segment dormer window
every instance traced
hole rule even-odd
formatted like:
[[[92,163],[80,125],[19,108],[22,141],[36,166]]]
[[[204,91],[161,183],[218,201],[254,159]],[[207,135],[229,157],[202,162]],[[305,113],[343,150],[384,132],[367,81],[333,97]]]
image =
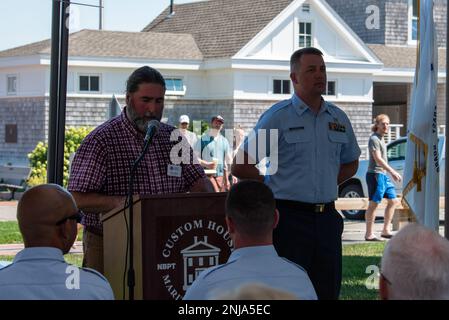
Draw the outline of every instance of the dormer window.
[[[310,22],[299,22],[299,48],[311,47],[312,45],[312,23]]]

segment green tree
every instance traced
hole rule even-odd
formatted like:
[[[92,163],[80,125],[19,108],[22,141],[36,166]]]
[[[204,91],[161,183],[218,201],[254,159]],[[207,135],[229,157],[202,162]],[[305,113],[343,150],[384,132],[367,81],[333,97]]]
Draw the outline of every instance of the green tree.
[[[32,168],[30,178],[28,181],[28,186],[33,186],[47,182],[47,160],[48,144],[41,141],[38,143],[36,147],[28,156],[31,168]],[[75,153],[83,140],[92,129],[88,127],[80,127],[76,128],[72,127],[67,127],[65,133],[64,156],[63,184],[66,188],[68,181],[69,173],[70,155]]]

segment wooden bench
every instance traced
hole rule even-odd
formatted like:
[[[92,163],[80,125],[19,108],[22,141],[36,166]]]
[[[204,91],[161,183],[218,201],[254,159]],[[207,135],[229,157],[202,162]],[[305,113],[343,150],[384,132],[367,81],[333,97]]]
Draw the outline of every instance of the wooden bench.
[[[22,189],[25,188],[26,184],[31,172],[31,168],[29,167],[0,165],[0,188],[6,188],[11,194],[10,200],[14,199],[15,193],[18,189]]]
[[[368,208],[369,200],[368,198],[338,198],[335,204],[337,210],[365,210]],[[411,214],[408,208],[403,206],[401,201],[399,206],[395,210],[392,222],[393,227],[391,228],[395,231],[399,230],[403,224],[416,221],[415,215]],[[439,208],[442,209],[445,207],[445,198],[440,196],[439,204]],[[383,199],[381,203],[379,204],[378,209],[384,209],[387,205],[387,200]]]

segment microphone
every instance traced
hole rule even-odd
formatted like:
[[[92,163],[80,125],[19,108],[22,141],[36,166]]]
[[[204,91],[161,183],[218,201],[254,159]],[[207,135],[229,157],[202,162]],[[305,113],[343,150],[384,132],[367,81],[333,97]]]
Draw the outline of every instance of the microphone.
[[[139,164],[141,162],[147,151],[151,141],[156,133],[158,132],[160,124],[158,120],[153,119],[148,122],[146,134],[144,140],[144,145],[139,157],[135,160],[130,173],[128,189],[128,193],[125,206],[125,209],[128,208],[130,222],[129,223],[128,235],[127,239],[129,246],[127,244],[127,249],[129,248],[129,268],[127,274],[127,285],[129,289],[129,299],[134,301],[135,276],[133,254],[134,256],[134,244],[133,237],[134,233],[133,216],[133,201],[134,187],[133,189],[135,175]],[[125,289],[123,289],[123,298],[125,298]],[[125,264],[125,270],[126,266],[127,261]]]
[[[144,140],[144,145],[148,144],[152,139],[154,135],[158,132],[160,124],[161,123],[157,120],[153,119],[154,120],[150,120],[147,126],[147,129],[146,134]]]

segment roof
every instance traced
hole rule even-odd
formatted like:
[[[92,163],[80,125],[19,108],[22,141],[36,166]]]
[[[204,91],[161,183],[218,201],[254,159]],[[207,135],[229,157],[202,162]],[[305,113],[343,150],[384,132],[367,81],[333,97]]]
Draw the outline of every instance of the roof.
[[[174,14],[168,18],[169,10],[169,6],[154,20],[141,31],[187,33],[192,34],[202,53],[205,58],[214,58],[231,57],[235,54],[264,28],[294,0],[211,0],[184,4],[174,5]]]
[[[183,33],[179,33],[175,34],[171,33],[141,32],[124,32],[97,30],[88,30],[86,29],[69,35],[69,56],[106,57],[118,57],[150,59],[179,60],[202,60],[203,57],[192,35]],[[0,52],[0,57],[25,56],[40,54],[51,54],[51,39],[46,40],[19,47],[6,50]]]
[[[416,69],[416,61],[417,51],[416,47],[402,46],[396,46],[377,44],[368,44],[369,47],[377,56],[383,63],[385,68],[399,68]],[[440,48],[438,51],[438,58],[439,70],[446,69],[446,49]]]
[[[208,252],[219,252],[222,250],[221,249],[206,242],[200,241],[199,242],[195,242],[195,243],[189,246],[181,251],[182,254],[193,251]]]

